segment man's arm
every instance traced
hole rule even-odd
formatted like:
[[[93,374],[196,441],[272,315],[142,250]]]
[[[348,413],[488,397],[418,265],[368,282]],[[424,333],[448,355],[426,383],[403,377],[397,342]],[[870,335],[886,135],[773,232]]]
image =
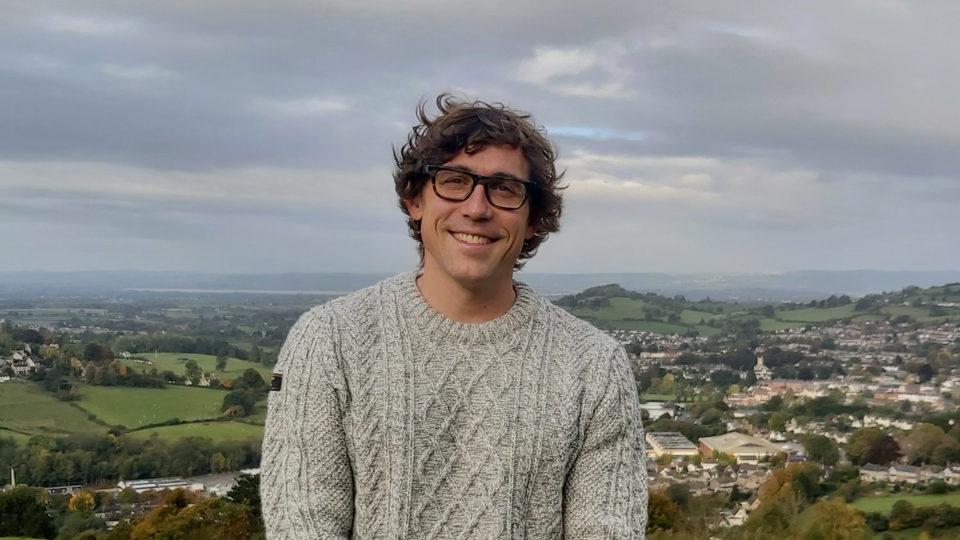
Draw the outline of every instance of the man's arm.
[[[568,538],[600,538],[633,539],[645,537],[648,498],[643,433],[637,391],[627,355],[621,346],[616,348],[606,371],[606,379],[601,389],[602,394],[586,429],[582,448],[565,482],[563,510],[564,536]]]
[[[268,539],[349,538],[353,521],[353,477],[343,428],[341,398],[346,390],[335,353],[334,333],[331,317],[325,308],[305,313],[291,329],[278,357],[277,372],[283,375],[280,391],[270,391],[261,460],[261,489],[262,511]]]

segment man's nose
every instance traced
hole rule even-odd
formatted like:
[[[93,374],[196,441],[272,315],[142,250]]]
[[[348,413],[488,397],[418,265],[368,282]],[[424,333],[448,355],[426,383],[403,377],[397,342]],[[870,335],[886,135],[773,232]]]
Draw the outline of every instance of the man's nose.
[[[485,190],[485,186],[481,185],[476,185],[472,193],[462,204],[462,210],[465,216],[475,219],[490,219],[493,215],[493,208],[486,197]]]

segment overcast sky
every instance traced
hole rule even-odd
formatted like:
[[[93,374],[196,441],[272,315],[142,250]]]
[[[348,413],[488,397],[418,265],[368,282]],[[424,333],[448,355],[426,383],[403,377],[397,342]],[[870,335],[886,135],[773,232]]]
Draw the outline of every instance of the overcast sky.
[[[0,270],[146,269],[245,272],[390,272],[411,268],[417,257],[392,191],[391,146],[403,143],[418,102],[446,90],[531,111],[557,145],[568,184],[562,226],[526,267],[533,272],[771,272],[804,269],[960,270],[960,3],[949,1],[697,2],[415,1],[268,1],[58,2],[0,0]]]

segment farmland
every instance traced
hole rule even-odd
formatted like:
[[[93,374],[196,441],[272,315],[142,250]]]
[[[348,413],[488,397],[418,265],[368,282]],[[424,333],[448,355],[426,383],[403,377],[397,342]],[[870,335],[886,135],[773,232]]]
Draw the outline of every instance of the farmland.
[[[0,383],[0,427],[24,434],[34,435],[61,436],[76,433],[105,433],[106,428],[88,419],[87,414],[65,402],[59,400],[31,382],[11,382]],[[1,431],[0,435],[10,435],[10,431]]]
[[[176,386],[168,386],[164,388],[141,388],[80,385],[80,406],[108,424],[125,426],[130,429],[171,420],[176,418],[184,421],[215,418],[221,416],[220,408],[226,391]]]
[[[224,441],[238,441],[261,440],[263,432],[263,426],[247,423],[231,421],[229,422],[204,422],[188,423],[171,426],[164,426],[131,432],[128,436],[139,438],[149,438],[155,435],[165,440],[175,440],[187,437],[202,437],[209,438],[217,442]]]
[[[935,506],[941,504],[949,504],[955,506],[960,506],[960,493],[948,493],[935,495],[930,494],[918,495],[890,495],[867,497],[863,497],[856,500],[851,505],[865,512],[878,512],[884,514],[888,514],[896,502],[900,500],[907,500],[916,507],[931,506]]]
[[[133,358],[121,360],[128,366],[138,371],[144,370],[149,371],[154,368],[159,372],[169,370],[179,375],[184,375],[186,360],[195,360],[201,369],[206,372],[215,372],[216,364],[216,356],[205,354],[165,352],[138,353],[135,357],[144,358],[146,362]],[[224,372],[216,372],[219,378],[237,378],[247,369],[253,368],[257,370],[265,380],[269,380],[271,373],[271,369],[261,364],[229,357]]]

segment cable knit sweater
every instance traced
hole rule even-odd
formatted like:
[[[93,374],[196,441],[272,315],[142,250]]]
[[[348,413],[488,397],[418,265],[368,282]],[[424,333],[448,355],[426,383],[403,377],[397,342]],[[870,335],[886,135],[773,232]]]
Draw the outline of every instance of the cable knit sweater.
[[[491,322],[471,324],[453,321],[433,310],[420,294],[412,271],[307,311],[294,325],[280,353],[276,370],[284,375],[281,390],[270,393],[261,467],[262,510],[269,539],[282,538],[643,538],[648,515],[643,437],[636,389],[625,351],[613,339],[543,299],[522,283],[516,283],[517,300],[509,311]]]

